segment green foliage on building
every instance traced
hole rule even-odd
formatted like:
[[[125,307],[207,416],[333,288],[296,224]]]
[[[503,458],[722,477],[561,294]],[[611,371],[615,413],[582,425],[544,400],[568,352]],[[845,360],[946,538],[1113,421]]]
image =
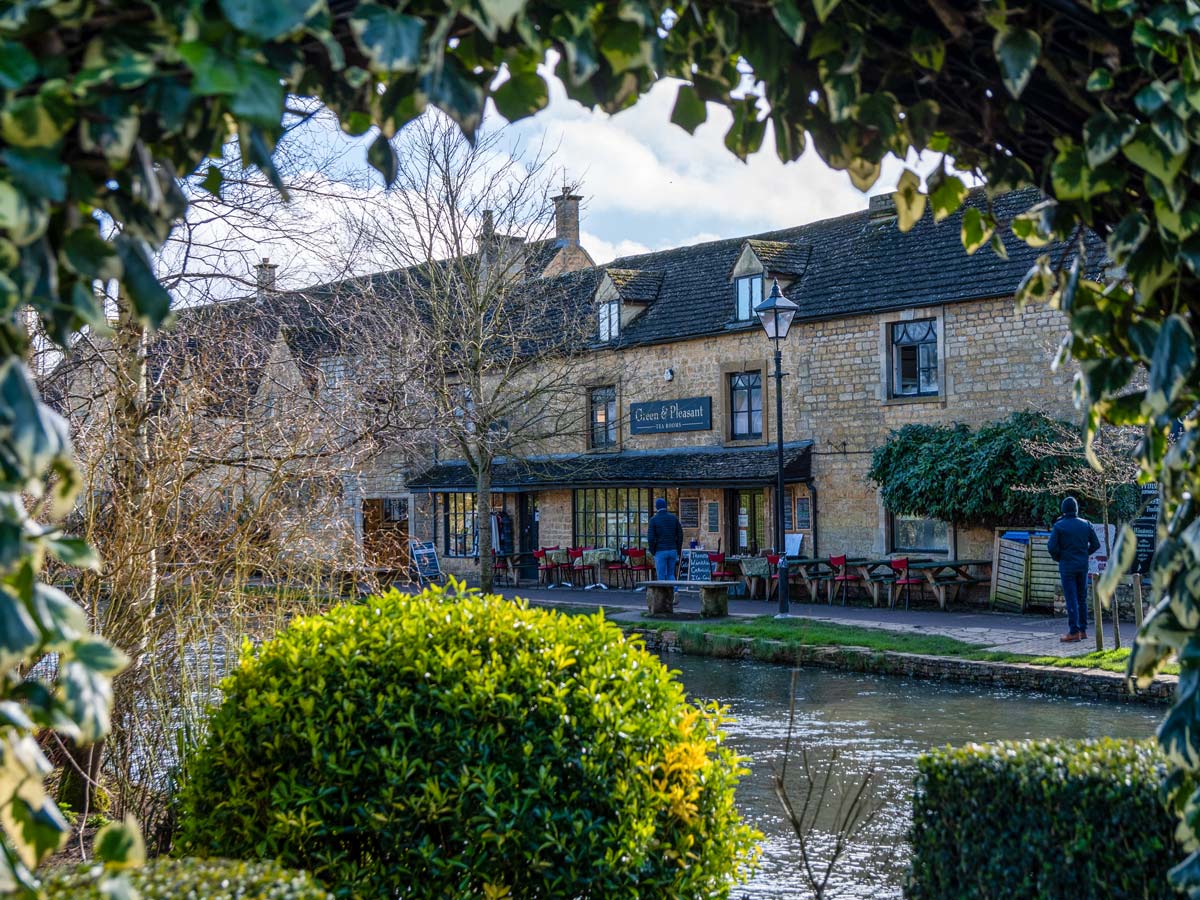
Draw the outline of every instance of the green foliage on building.
[[[754,857],[754,834],[734,810],[734,788],[742,772],[740,759],[722,744],[720,711],[691,705],[665,665],[600,617],[563,616],[452,585],[411,596],[395,592],[295,622],[256,651],[246,647],[241,663],[224,684],[224,701],[212,717],[208,739],[187,765],[178,842],[187,852],[215,856],[263,856],[312,871],[341,897],[492,897],[721,898]]]
[[[966,526],[1049,526],[1059,514],[1060,495],[1013,490],[1022,486],[1035,486],[1046,483],[1061,467],[1083,467],[1087,463],[1078,457],[1034,456],[1021,445],[1023,441],[1042,441],[1053,445],[1063,431],[1041,413],[1023,411],[973,430],[965,425],[906,425],[891,434],[887,442],[874,450],[868,476],[879,486],[884,504],[890,512],[933,518]],[[1136,484],[1114,490],[1109,510],[1110,521],[1127,521],[1136,513],[1140,497]],[[1082,514],[1101,521],[1104,511],[1080,497]]]

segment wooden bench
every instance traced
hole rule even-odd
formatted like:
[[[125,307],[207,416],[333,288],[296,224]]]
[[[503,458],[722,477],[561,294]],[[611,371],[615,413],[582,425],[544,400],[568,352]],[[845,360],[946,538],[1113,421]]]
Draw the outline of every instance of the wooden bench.
[[[723,617],[728,615],[728,592],[733,582],[663,580],[653,580],[640,583],[645,587],[649,614],[654,615],[670,614],[673,610],[675,588],[699,589],[701,605],[700,613],[702,617]]]

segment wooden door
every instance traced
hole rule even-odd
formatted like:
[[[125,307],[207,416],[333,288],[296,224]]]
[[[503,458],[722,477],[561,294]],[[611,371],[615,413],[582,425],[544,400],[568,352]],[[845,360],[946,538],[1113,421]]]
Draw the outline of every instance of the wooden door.
[[[367,568],[391,571],[406,571],[409,565],[408,539],[409,535],[408,502],[407,498],[371,498],[363,500],[363,547],[364,563]]]

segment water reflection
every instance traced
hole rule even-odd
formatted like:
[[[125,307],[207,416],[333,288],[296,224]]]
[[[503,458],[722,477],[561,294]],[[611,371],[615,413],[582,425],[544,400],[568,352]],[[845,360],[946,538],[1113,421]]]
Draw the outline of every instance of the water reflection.
[[[933,746],[1022,738],[1144,737],[1151,735],[1161,713],[1159,708],[1071,700],[1003,691],[803,669],[798,677],[797,735],[814,749],[816,760],[823,764],[832,748],[838,748],[844,770],[854,775],[874,765],[882,810],[850,849],[837,871],[838,896],[878,900],[901,897],[900,883],[908,855],[904,837],[911,818],[910,792],[917,754]],[[753,882],[734,896],[760,900],[794,900],[808,896],[797,870],[799,862],[790,828],[784,822],[771,786],[771,763],[779,760],[786,732],[791,675],[788,667],[670,654],[663,661],[680,672],[682,682],[693,697],[717,700],[730,708],[737,721],[728,729],[731,744],[748,757],[750,772],[738,792],[742,812],[764,835],[762,867]]]

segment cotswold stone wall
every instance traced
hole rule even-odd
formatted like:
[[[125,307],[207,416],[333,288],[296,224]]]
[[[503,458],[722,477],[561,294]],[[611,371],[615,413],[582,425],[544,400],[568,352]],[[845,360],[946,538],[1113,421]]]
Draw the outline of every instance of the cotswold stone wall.
[[[1073,370],[1051,373],[1049,364],[1066,325],[1060,313],[1039,307],[1017,312],[1010,297],[795,324],[784,348],[785,441],[812,440],[817,533],[805,536],[805,552],[821,553],[882,554],[890,550],[886,516],[867,474],[872,450],[886,440],[889,432],[906,424],[963,422],[975,426],[1030,407],[1064,418],[1075,418],[1070,389]],[[597,353],[573,363],[578,427],[540,450],[549,453],[587,453],[588,389],[600,385],[616,385],[620,418],[617,450],[644,450],[771,445],[775,432],[771,347],[757,326],[714,337]],[[890,325],[903,319],[938,319],[940,395],[916,400],[888,399]],[[712,405],[712,430],[643,435],[631,435],[628,420],[630,403],[710,396]],[[763,439],[743,443],[730,440],[727,404],[728,374],[758,369],[763,375]],[[684,536],[713,548],[719,538],[727,543],[729,509],[722,490],[686,488],[666,492],[673,510],[681,496],[700,500],[701,525]],[[540,492],[539,544],[566,546],[573,542],[571,490]],[[960,556],[991,557],[992,529],[958,529],[957,551]],[[707,532],[707,502],[720,503],[719,532]],[[772,490],[763,491],[769,533],[773,519]]]

